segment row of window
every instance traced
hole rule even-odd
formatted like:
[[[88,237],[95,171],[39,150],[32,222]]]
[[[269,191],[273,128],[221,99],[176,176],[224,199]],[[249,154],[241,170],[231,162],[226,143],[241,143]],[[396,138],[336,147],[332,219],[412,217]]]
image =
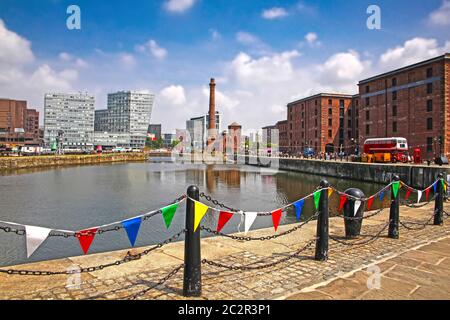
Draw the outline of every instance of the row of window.
[[[426,125],[427,131],[429,131],[433,130],[433,117],[432,119],[431,117],[426,119]],[[397,121],[393,121],[392,124],[392,132],[398,132],[398,130]],[[369,135],[370,133],[370,125],[368,124],[366,124],[366,135]]]
[[[434,68],[430,67],[426,69],[426,78],[428,79],[433,77],[433,69]],[[396,87],[397,85],[397,78],[395,77],[391,79],[391,87]],[[365,89],[366,93],[369,93],[370,91],[370,87],[368,84]]]

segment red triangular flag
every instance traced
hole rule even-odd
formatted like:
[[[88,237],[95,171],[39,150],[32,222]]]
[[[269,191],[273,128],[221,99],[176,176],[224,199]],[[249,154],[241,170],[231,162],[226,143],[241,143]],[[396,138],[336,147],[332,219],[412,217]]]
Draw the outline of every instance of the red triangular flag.
[[[231,212],[221,211],[219,217],[217,229],[217,232],[221,232],[221,231],[227,222],[232,218],[234,214]]]
[[[99,228],[93,228],[89,229],[83,230],[76,232],[76,236],[78,239],[81,247],[85,255],[88,251],[92,242],[93,242],[95,236],[98,229]]]
[[[426,189],[426,201],[428,201],[429,195],[429,194],[431,187],[430,187]]]
[[[373,196],[371,197],[367,200],[367,210],[371,210],[370,209],[374,200],[374,197]]]
[[[343,207],[347,200],[347,196],[345,195],[341,195],[340,198],[339,210],[340,212],[343,208]]]
[[[282,213],[282,209],[278,209],[276,210],[271,212],[272,216],[273,223],[275,231],[277,231],[277,230]]]
[[[405,195],[405,199],[406,201],[409,197],[411,193],[411,191],[412,190],[408,189]]]

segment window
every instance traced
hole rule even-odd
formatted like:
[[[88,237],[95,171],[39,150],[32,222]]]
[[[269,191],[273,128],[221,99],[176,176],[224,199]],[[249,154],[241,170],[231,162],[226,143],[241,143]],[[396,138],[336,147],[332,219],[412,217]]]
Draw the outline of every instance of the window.
[[[369,93],[370,89],[370,87],[368,86],[366,86],[366,93]]]
[[[432,83],[428,83],[427,86],[427,94],[432,94],[433,92],[433,87]]]
[[[348,139],[351,139],[352,133],[352,132],[350,129],[348,132]]]
[[[428,100],[427,101],[427,112],[432,112],[433,110],[433,101],[434,100],[430,99]]]
[[[397,116],[397,106],[395,105],[393,105],[392,114],[393,116]]]
[[[315,112],[316,117],[318,115],[318,111],[316,107]]]
[[[332,105],[332,99],[329,99],[328,102],[329,105]]]
[[[316,99],[315,101],[315,105],[317,106],[318,105],[318,101]]]
[[[366,106],[369,106],[370,104],[370,98],[368,97],[366,97],[365,101],[366,99]]]
[[[351,128],[352,126],[352,121],[350,118],[348,121],[348,128]]]
[[[318,132],[319,131],[315,130],[315,138],[319,137],[318,136]]]
[[[304,127],[304,122],[302,120],[301,125],[302,130]]]
[[[398,79],[394,78],[392,80],[392,87],[398,86],[397,85],[397,80]]]
[[[316,128],[318,125],[318,121],[319,120],[315,119],[315,124]]]
[[[427,118],[427,130],[433,130],[433,118]]]
[[[332,119],[328,119],[328,125],[331,126],[332,126]]]
[[[431,137],[427,137],[427,152],[432,152],[433,150],[433,138]]]
[[[370,111],[368,110],[366,110],[366,120],[370,120]]]
[[[393,101],[397,100],[397,91],[393,91],[392,94],[392,100],[395,100]]]
[[[397,123],[395,120],[393,123],[393,132],[397,132]]]
[[[328,130],[328,137],[331,138],[332,138],[332,130]]]
[[[328,110],[328,114],[331,115],[332,115],[332,108],[329,108]]]
[[[433,75],[433,70],[431,67],[427,69],[426,74],[427,78],[431,78]]]
[[[301,115],[302,118],[304,118],[304,112],[302,112]]]
[[[366,135],[369,135],[370,133],[370,125],[367,124],[366,127]]]

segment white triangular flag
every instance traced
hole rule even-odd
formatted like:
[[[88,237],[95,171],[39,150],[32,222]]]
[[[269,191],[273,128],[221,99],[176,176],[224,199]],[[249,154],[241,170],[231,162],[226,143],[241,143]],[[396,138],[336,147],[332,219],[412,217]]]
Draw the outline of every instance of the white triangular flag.
[[[357,200],[356,200],[354,204],[354,216],[356,216],[357,212],[361,205],[361,201]]]
[[[51,230],[51,229],[33,226],[25,226],[26,234],[27,256],[29,258],[41,244],[45,241],[49,234]]]
[[[249,231],[257,216],[257,212],[245,212],[245,235]]]
[[[417,193],[418,191],[418,198],[417,203],[419,203],[421,199],[423,191],[418,190]]]

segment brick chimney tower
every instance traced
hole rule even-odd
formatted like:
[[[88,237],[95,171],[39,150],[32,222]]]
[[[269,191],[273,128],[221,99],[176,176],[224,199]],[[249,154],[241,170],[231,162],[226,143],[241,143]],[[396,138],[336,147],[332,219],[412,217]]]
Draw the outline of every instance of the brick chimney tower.
[[[215,90],[216,85],[215,83],[215,79],[211,78],[209,86],[210,86],[210,90],[209,111],[209,130],[208,145],[216,140],[216,121]]]

